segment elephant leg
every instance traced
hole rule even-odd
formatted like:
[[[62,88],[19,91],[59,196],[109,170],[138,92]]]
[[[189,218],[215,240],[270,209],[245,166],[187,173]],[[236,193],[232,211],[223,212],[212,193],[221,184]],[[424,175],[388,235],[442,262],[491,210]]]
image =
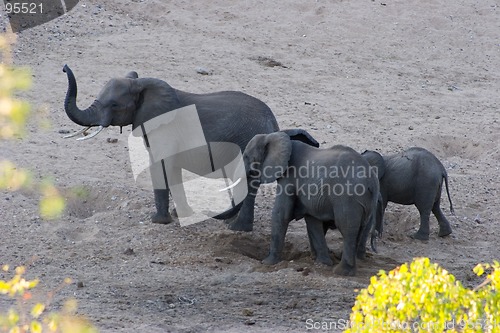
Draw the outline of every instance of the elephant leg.
[[[420,225],[418,231],[411,235],[412,238],[425,241],[429,239],[430,228],[429,225],[429,220],[431,211],[431,207],[427,204],[423,205],[417,205],[420,215]]]
[[[168,224],[174,221],[168,210],[169,208],[169,189],[158,189],[160,190],[155,189],[154,192],[155,204],[157,211],[152,217],[152,222],[160,224]]]
[[[375,214],[371,214],[371,215],[364,226],[363,226],[361,230],[361,234],[359,236],[357,246],[356,255],[358,259],[365,259],[366,257],[366,244],[369,236],[371,235],[372,231],[372,226],[374,223],[375,218]]]
[[[161,162],[151,164],[150,170],[154,191],[155,204],[157,212],[152,216],[152,223],[165,224],[171,223],[173,219],[169,212],[169,190],[167,181],[163,171],[163,167]]]
[[[356,272],[356,255],[355,255],[357,248],[357,234],[354,230],[345,235],[343,233],[343,250],[341,260],[339,264],[334,268],[334,273],[339,275],[350,276],[354,276]]]
[[[434,204],[432,210],[433,213],[438,221],[439,227],[439,231],[438,236],[441,237],[447,236],[452,233],[452,230],[449,222],[444,215],[440,207],[440,199],[438,199]]]
[[[167,172],[168,182],[170,186],[170,191],[172,195],[173,200],[175,204],[174,216],[181,217],[186,217],[191,216],[194,212],[188,203],[185,193],[182,176],[182,169],[177,167],[171,166],[167,166]]]
[[[353,207],[346,207],[344,212],[345,216],[337,217],[336,215],[336,224],[343,237],[343,250],[340,263],[334,268],[334,273],[339,275],[350,276],[354,276],[356,272],[356,258],[358,247],[358,241],[361,235],[359,235],[362,231],[361,226],[363,222],[363,212],[357,207],[351,206]]]
[[[284,247],[286,234],[289,223],[292,219],[294,197],[282,194],[276,198],[272,214],[271,238],[270,251],[269,255],[262,261],[263,264],[270,265],[274,265],[281,261],[281,257]]]
[[[307,229],[308,236],[310,244],[311,252],[316,262],[324,264],[329,266],[333,266],[333,262],[329,255],[329,249],[328,249],[325,237],[325,224],[321,221],[311,216],[307,215],[303,218],[305,218]]]
[[[242,206],[237,216],[233,219],[228,222],[230,230],[237,231],[243,231],[248,232],[253,230],[254,213],[254,209],[258,186],[249,186],[249,191],[246,197],[243,201]]]

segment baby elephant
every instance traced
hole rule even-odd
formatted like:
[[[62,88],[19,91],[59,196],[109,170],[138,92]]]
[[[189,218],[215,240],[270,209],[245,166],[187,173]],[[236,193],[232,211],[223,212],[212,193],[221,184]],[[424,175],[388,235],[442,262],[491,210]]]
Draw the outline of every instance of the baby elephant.
[[[243,157],[247,172],[247,179],[249,186],[277,181],[275,204],[272,213],[271,240],[269,256],[263,260],[263,264],[275,264],[281,260],[285,237],[289,223],[293,220],[305,219],[312,252],[316,255],[316,261],[330,265],[334,264],[330,257],[324,234],[324,223],[334,223],[343,236],[343,252],[341,261],[333,272],[342,275],[354,275],[356,270],[355,259],[364,257],[366,250],[366,241],[372,230],[379,191],[379,183],[369,164],[359,153],[348,147],[338,145],[327,149],[320,149],[299,141],[291,140],[289,136],[282,132],[256,135],[247,145]]]
[[[362,154],[372,166],[377,166],[381,194],[383,211],[386,208],[388,201],[405,205],[415,204],[420,214],[420,226],[418,231],[411,236],[417,240],[429,240],[429,219],[431,210],[439,222],[439,236],[443,237],[451,234],[452,230],[440,207],[442,184],[444,180],[452,214],[455,214],[449,192],[447,172],[441,162],[431,153],[424,148],[412,147],[401,153],[383,157],[375,151],[366,151]],[[381,232],[383,212],[377,215],[376,228]]]

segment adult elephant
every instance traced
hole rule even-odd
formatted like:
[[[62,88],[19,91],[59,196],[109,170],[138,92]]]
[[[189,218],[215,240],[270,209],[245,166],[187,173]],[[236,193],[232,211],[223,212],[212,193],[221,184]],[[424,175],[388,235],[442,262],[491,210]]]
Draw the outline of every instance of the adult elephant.
[[[379,195],[379,182],[369,163],[359,153],[348,147],[340,145],[325,149],[320,149],[311,145],[291,139],[287,133],[277,132],[276,133],[256,135],[248,144],[243,155],[249,188],[259,184],[277,181],[276,197],[272,215],[270,254],[263,260],[263,264],[275,264],[281,260],[285,237],[289,223],[293,220],[305,219],[312,253],[318,262],[329,265],[333,265],[325,239],[325,226],[335,226],[343,235],[343,250],[341,262],[333,271],[341,275],[354,275],[356,270],[356,258],[365,258],[367,237],[372,234]],[[227,218],[236,213],[236,209],[226,211],[223,215]]]
[[[77,86],[75,76],[66,64],[63,69],[68,78],[68,88],[64,105],[66,113],[72,121],[86,128],[70,136],[83,133],[91,127],[98,127],[97,131],[86,137],[92,137],[108,126],[123,126],[132,125],[134,131],[148,122],[173,111],[192,105],[196,107],[204,138],[207,143],[234,143],[242,152],[250,140],[257,134],[271,133],[280,130],[271,109],[263,102],[258,99],[241,92],[231,91],[224,91],[206,94],[195,94],[175,89],[162,80],[151,78],[139,78],[136,72],[131,72],[122,78],[111,79],[103,88],[94,102],[87,109],[81,110],[76,106]],[[172,167],[178,177],[182,168],[197,171],[196,163],[185,163],[191,159],[184,154],[181,163],[177,163],[175,155],[167,161],[156,162],[151,165],[156,211],[152,218],[154,223],[166,224],[174,221],[169,211],[169,182],[164,176],[167,168]],[[253,188],[237,207],[240,211],[237,219],[233,219],[229,226],[231,230],[251,231],[253,227],[254,205],[257,189]],[[188,214],[190,209],[182,195],[174,198],[177,210],[180,206]],[[191,134],[187,132],[184,137],[174,138],[172,142],[164,142],[164,146],[182,143]],[[154,179],[165,179],[162,185],[155,184]],[[195,156],[197,152],[193,150],[191,155]],[[149,140],[145,137],[145,144]]]

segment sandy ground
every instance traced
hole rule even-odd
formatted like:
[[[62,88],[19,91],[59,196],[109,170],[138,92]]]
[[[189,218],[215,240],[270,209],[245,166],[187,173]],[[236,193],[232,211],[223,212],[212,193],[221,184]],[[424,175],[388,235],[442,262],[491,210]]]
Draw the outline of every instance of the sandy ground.
[[[60,219],[50,222],[40,220],[37,206],[39,197],[35,189],[0,193],[0,263],[12,265],[28,264],[28,278],[40,277],[39,298],[58,286],[66,276],[75,282],[56,294],[51,308],[58,309],[64,299],[75,297],[79,305],[79,313],[89,318],[102,332],[223,332],[307,331],[310,321],[340,323],[348,318],[356,294],[379,269],[389,270],[417,256],[427,256],[445,267],[468,287],[478,283],[471,270],[478,263],[499,259],[500,203],[499,187],[500,139],[500,12],[497,1],[360,1],[292,0],[284,2],[211,0],[202,2],[146,0],[82,0],[71,12],[45,24],[19,33],[13,56],[15,64],[32,67],[33,89],[20,95],[34,106],[26,139],[0,143],[1,156],[31,170],[36,180],[49,175],[67,198],[67,209]],[[425,243],[407,237],[419,224],[417,208],[390,204],[386,214],[386,232],[378,247],[380,252],[359,263],[359,274],[353,278],[334,277],[331,268],[314,265],[310,258],[304,221],[293,222],[287,235],[286,260],[271,268],[259,264],[268,252],[272,198],[261,195],[257,200],[255,230],[249,233],[230,232],[222,221],[210,220],[187,227],[151,224],[150,216],[154,209],[151,191],[133,180],[126,143],[130,129],[109,128],[92,140],[81,142],[62,138],[61,132],[80,129],[62,112],[67,80],[61,69],[66,62],[74,71],[79,85],[79,106],[87,107],[108,80],[134,70],[141,76],[160,78],[179,89],[194,92],[240,90],[264,100],[274,112],[282,129],[300,127],[309,131],[325,146],[342,143],[361,151],[369,148],[388,154],[416,145],[428,148],[440,158],[448,172],[456,216],[451,216],[445,197],[443,207],[452,224],[453,234],[445,238],[437,237],[437,221],[431,216],[431,239]],[[337,232],[328,233],[329,246],[338,252],[343,241]],[[262,56],[280,62],[282,66],[267,67]],[[197,67],[207,68],[211,75],[198,75]],[[39,126],[46,119],[50,119],[50,129]]]

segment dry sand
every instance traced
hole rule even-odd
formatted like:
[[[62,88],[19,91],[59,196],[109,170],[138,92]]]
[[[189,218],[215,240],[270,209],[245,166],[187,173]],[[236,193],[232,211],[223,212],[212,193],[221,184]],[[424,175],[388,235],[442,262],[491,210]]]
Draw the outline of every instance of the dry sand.
[[[0,142],[0,156],[32,170],[35,180],[49,175],[67,198],[67,210],[59,220],[48,222],[39,219],[37,191],[0,192],[0,264],[29,264],[27,277],[39,277],[38,297],[57,287],[66,276],[75,281],[56,295],[51,309],[58,309],[65,298],[74,297],[78,301],[79,313],[89,318],[102,332],[223,332],[307,331],[307,320],[347,320],[357,292],[380,269],[389,270],[417,256],[426,256],[445,267],[468,287],[480,283],[471,270],[477,263],[499,259],[500,203],[499,187],[500,139],[500,12],[496,0],[423,1],[240,1],[82,0],[69,14],[18,34],[13,56],[15,64],[32,67],[33,89],[20,95],[34,106],[26,139]],[[68,119],[62,108],[68,80],[61,70],[66,63],[74,70],[79,86],[79,106],[87,107],[108,80],[134,70],[141,76],[160,78],[179,89],[198,93],[222,90],[241,90],[266,102],[273,109],[281,128],[301,127],[311,132],[323,145],[346,144],[360,151],[372,149],[388,154],[416,145],[429,149],[439,157],[448,171],[456,216],[451,216],[445,199],[443,207],[454,229],[451,237],[437,238],[437,221],[431,216],[431,238],[427,243],[407,238],[420,222],[415,206],[388,205],[385,233],[378,252],[359,264],[359,274],[354,279],[334,276],[330,268],[314,265],[310,258],[304,221],[293,222],[287,235],[286,260],[271,268],[259,264],[268,251],[272,197],[258,196],[254,232],[247,233],[230,232],[222,221],[210,220],[187,227],[151,224],[150,215],[154,209],[152,192],[133,181],[127,148],[128,126],[121,135],[118,128],[109,128],[92,140],[81,142],[63,138],[60,132],[80,129]],[[328,245],[337,252],[343,243],[337,231],[328,233]],[[263,56],[279,62],[282,66],[266,66]],[[199,75],[197,67],[207,68],[211,75]],[[39,125],[47,118],[52,124],[48,130]]]

